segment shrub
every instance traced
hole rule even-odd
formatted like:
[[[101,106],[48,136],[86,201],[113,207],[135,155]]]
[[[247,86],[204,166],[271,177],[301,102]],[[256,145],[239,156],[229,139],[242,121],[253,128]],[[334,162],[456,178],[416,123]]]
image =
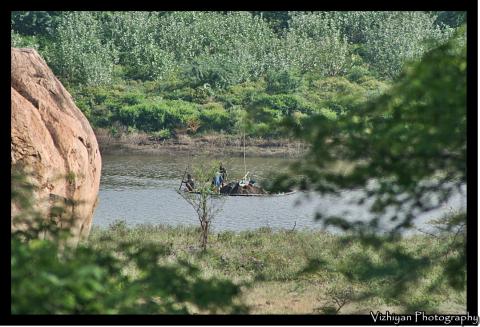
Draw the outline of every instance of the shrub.
[[[266,81],[267,85],[266,90],[271,93],[292,93],[296,92],[299,88],[301,86],[302,82],[301,78],[296,76],[296,75],[289,71],[281,71],[279,72],[269,71],[266,76]]]
[[[230,119],[228,112],[224,109],[222,105],[218,103],[210,103],[203,106],[200,112],[200,118],[202,126],[206,129],[219,130],[226,130],[230,129]]]
[[[376,22],[367,30],[366,37],[366,60],[383,76],[391,78],[397,77],[404,65],[408,61],[420,59],[423,54],[446,40],[453,33],[451,28],[440,29],[435,23],[436,17],[424,12],[383,12],[378,15]]]
[[[337,114],[346,114],[350,112],[354,112],[361,103],[365,101],[365,95],[367,91],[357,84],[352,83],[344,77],[331,77],[314,82],[314,88],[320,92],[321,103],[321,107],[333,111]]]
[[[329,109],[325,108],[321,108],[320,110],[319,108],[319,113],[325,117],[330,120],[335,120],[337,117],[337,112],[334,110]]]
[[[35,36],[24,36],[17,33],[12,29],[11,32],[11,45],[12,47],[25,48],[33,48],[37,50],[39,49],[39,41],[37,37]]]
[[[263,106],[280,111],[284,115],[290,115],[292,112],[297,111],[305,113],[312,113],[314,110],[311,104],[301,97],[297,95],[283,94],[279,94],[275,95],[260,95],[253,103],[253,105],[258,105]]]
[[[101,37],[102,30],[101,25],[94,12],[68,12],[62,14],[60,17],[54,33],[55,40],[52,51],[46,59],[56,74],[66,78],[71,82],[88,85],[100,85],[112,82],[113,69],[117,60],[117,53],[111,41],[103,41]]]
[[[134,126],[142,131],[151,132],[183,126],[193,118],[198,116],[198,107],[194,104],[180,100],[159,100],[155,101],[151,100],[145,100],[144,102],[137,104],[120,108],[117,118],[120,122],[128,126]]]
[[[66,234],[57,233],[59,226],[54,222],[46,223],[46,219],[32,208],[32,185],[26,182],[24,174],[12,166],[12,202],[22,204],[23,214],[12,217],[14,222],[29,223],[30,228],[26,230],[16,230],[12,232],[11,245],[11,314],[186,314],[200,310],[212,313],[245,313],[246,307],[234,303],[235,298],[240,292],[240,287],[227,280],[216,278],[202,278],[200,269],[182,260],[160,264],[161,259],[170,253],[169,246],[149,242],[119,241],[112,247],[102,247],[103,243],[108,243],[108,239],[101,240],[99,247],[95,248],[83,243],[75,248],[64,242]],[[115,225],[112,229],[117,232],[125,231],[125,225]],[[45,232],[48,232],[49,238],[42,239]]]
[[[347,76],[348,79],[353,82],[357,82],[363,78],[370,75],[371,74],[367,67],[363,66],[355,66],[351,68]]]
[[[257,81],[250,81],[234,85],[223,91],[218,93],[216,97],[219,100],[223,102],[226,108],[232,107],[238,105],[247,105],[251,100],[251,96],[256,93],[265,90],[265,80],[261,79]]]
[[[151,135],[154,139],[159,140],[169,139],[171,136],[171,131],[168,129],[162,129],[162,130],[154,132]]]
[[[139,112],[135,106],[127,106],[119,109],[116,116],[116,119],[126,126],[136,126],[138,117],[139,116]]]

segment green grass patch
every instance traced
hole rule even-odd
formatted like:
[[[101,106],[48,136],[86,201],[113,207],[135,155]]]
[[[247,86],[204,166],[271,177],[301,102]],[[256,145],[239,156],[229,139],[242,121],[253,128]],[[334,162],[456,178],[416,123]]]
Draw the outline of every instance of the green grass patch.
[[[335,313],[366,313],[377,308],[388,308],[397,312],[410,312],[414,309],[434,312],[448,303],[454,312],[465,310],[465,292],[453,290],[442,277],[444,259],[433,261],[444,249],[445,240],[422,235],[391,241],[383,240],[380,250],[353,237],[335,235],[320,231],[274,231],[268,228],[236,233],[228,231],[211,234],[207,252],[202,252],[198,247],[200,235],[199,229],[192,227],[173,227],[157,225],[139,225],[128,228],[125,223],[117,223],[105,229],[93,228],[87,243],[93,247],[114,249],[118,240],[134,242],[140,246],[144,244],[153,244],[168,250],[164,260],[183,260],[199,267],[204,278],[222,277],[247,285],[243,289],[243,296],[252,313]],[[276,292],[285,296],[281,302],[273,296]],[[282,308],[286,302],[293,306],[289,309]],[[340,309],[337,303],[342,301],[344,305]],[[274,305],[266,305],[259,298]]]

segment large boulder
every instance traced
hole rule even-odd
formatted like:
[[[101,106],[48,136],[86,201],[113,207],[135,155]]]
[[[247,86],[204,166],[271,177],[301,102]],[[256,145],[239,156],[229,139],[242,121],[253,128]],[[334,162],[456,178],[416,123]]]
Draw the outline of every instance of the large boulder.
[[[46,218],[50,215],[50,207],[59,203],[70,203],[68,219],[76,241],[89,233],[92,224],[93,212],[97,202],[101,170],[101,158],[95,134],[86,118],[75,104],[71,96],[56,77],[46,63],[34,49],[20,48],[11,48],[11,158],[12,166],[22,165],[31,173],[29,178],[36,186],[34,196],[37,209],[44,213]],[[12,217],[22,210],[12,202]],[[12,221],[12,230],[21,227]]]

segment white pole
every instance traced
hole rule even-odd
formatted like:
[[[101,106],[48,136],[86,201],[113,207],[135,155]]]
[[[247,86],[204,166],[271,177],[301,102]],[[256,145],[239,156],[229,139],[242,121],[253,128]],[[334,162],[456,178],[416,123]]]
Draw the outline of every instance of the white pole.
[[[246,175],[246,165],[245,150],[245,129],[244,131],[243,145],[244,149],[243,154],[244,168],[244,172]]]

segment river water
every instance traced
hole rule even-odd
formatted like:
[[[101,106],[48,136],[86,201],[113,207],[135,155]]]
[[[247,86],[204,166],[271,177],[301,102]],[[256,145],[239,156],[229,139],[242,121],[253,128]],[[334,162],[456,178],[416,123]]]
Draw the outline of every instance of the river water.
[[[118,220],[124,220],[128,225],[143,224],[188,225],[198,226],[198,219],[194,210],[177,192],[187,164],[212,159],[210,158],[194,158],[176,155],[142,155],[122,154],[120,155],[104,155],[98,205],[95,211],[93,225],[105,227]],[[344,191],[339,197],[310,194],[296,193],[291,195],[268,197],[225,197],[216,204],[221,210],[214,219],[213,231],[236,231],[251,230],[263,227],[269,227],[274,229],[321,229],[323,225],[314,219],[315,213],[336,214],[346,218],[349,212],[354,214],[355,219],[367,219],[371,217],[366,207],[351,203],[360,195],[360,191]],[[292,160],[284,158],[246,158],[246,167],[258,182],[267,177],[269,172],[283,170]],[[419,229],[427,231],[432,228],[426,222],[453,211],[466,209],[466,196],[464,192],[456,194],[440,209],[423,214],[416,219],[416,225]],[[228,171],[230,178],[240,178],[244,173],[243,158],[232,158],[222,160]],[[337,232],[331,227],[330,231]]]

